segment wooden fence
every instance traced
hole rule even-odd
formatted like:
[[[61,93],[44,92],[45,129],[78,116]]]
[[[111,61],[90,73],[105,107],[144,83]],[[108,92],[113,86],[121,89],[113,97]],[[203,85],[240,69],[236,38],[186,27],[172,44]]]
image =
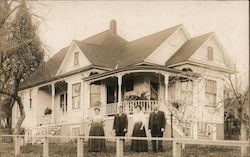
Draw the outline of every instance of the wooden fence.
[[[181,150],[184,149],[186,144],[204,145],[223,146],[228,146],[244,148],[250,147],[249,141],[224,140],[201,140],[197,139],[197,140],[192,139],[174,138],[162,138],[142,137],[113,137],[93,136],[42,136],[44,140],[43,143],[43,157],[49,157],[49,140],[53,138],[76,138],[77,140],[77,157],[83,157],[84,149],[83,145],[84,143],[84,139],[94,138],[95,139],[112,139],[116,141],[116,157],[123,157],[124,152],[123,149],[123,144],[124,140],[154,140],[171,141],[173,145],[172,150],[173,157],[181,157]],[[14,151],[15,157],[19,155],[21,151],[20,150],[21,143],[20,142],[22,138],[24,141],[25,135],[0,135],[0,137],[10,137],[14,138]],[[242,157],[247,157],[247,155],[245,154],[241,154]]]

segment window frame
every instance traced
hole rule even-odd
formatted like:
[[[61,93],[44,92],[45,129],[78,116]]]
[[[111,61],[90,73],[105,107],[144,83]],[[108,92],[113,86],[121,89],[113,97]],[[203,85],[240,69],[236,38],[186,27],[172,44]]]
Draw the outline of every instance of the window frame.
[[[80,55],[79,51],[78,51],[74,53],[74,66],[80,65],[79,64],[79,55]]]
[[[209,100],[209,104],[205,106],[216,107],[217,101],[217,81],[215,80],[209,79],[205,79],[205,95],[206,99],[210,100],[209,99],[208,96],[212,96],[214,97],[214,101],[211,105],[210,102]],[[213,88],[212,86],[213,90],[212,91],[208,90],[209,86],[207,86],[209,81],[213,83]]]
[[[130,78],[126,80],[125,83],[125,92],[129,92],[134,90],[134,83],[135,85],[134,80],[133,78]],[[131,86],[129,89],[128,85],[129,87],[129,83],[131,83],[130,86]]]
[[[91,84],[90,87],[90,106],[93,107],[100,102],[101,102],[101,84]],[[99,97],[100,100],[98,101],[93,101],[92,97],[93,98],[94,97]]]
[[[72,110],[79,109],[80,107],[81,99],[80,101],[81,95],[81,83],[80,82],[78,83],[72,84]],[[78,95],[74,95],[74,86],[76,86],[79,85],[79,94]],[[78,106],[75,105],[75,101],[73,101],[77,98],[79,98],[78,105]]]
[[[214,59],[214,48],[212,46],[208,46],[207,49],[207,60],[209,61],[213,61]]]
[[[192,81],[188,81],[186,82],[182,82],[180,83],[181,89],[181,97],[183,101],[184,102],[188,102],[188,105],[192,105],[193,103],[193,87],[194,89],[193,84],[193,82]],[[184,96],[184,100],[183,98]]]
[[[81,135],[81,126],[72,126],[70,130],[70,135],[73,136],[77,136]],[[71,140],[69,141],[73,142],[77,142],[77,138],[73,137],[69,139]],[[79,130],[79,135],[75,135],[75,132],[77,132],[73,130]]]

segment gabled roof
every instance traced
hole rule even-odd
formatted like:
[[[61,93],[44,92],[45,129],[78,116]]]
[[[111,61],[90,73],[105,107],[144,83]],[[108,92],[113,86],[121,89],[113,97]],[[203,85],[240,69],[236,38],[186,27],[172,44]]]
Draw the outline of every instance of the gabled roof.
[[[81,41],[75,41],[76,43],[88,59],[93,65],[100,66],[106,68],[114,69],[118,64],[118,68],[131,65],[142,62],[157,48],[172,34],[182,25],[178,25],[167,29],[147,36],[130,42],[128,42],[119,36],[112,33],[108,30],[100,33],[89,38]]]
[[[122,38],[118,35],[113,33],[109,30],[104,31],[81,41],[74,40],[74,41],[84,54],[91,64],[93,66],[108,69],[122,68],[140,63],[143,63],[146,58],[153,52],[167,39],[178,29],[183,25],[177,25],[175,26],[136,40],[129,42]],[[30,76],[31,77],[21,84],[21,88],[24,88],[33,84],[38,84],[47,81],[49,81],[56,77],[57,72],[67,53],[69,49],[69,46],[62,49],[51,58],[46,63],[42,64],[40,68]],[[207,34],[192,39],[185,44],[185,45],[174,54],[167,63],[167,65],[187,60],[205,41],[209,36],[211,34]]]
[[[25,81],[21,83],[20,88],[25,87],[23,86],[28,86],[36,83],[41,82],[52,79],[56,74],[67,52],[69,48],[70,47],[66,47],[62,49],[52,57],[46,62],[41,65],[40,66],[35,72],[31,74],[29,78],[25,78]]]
[[[81,41],[75,41],[75,42],[85,55],[92,65],[94,65],[106,68],[114,69],[117,63],[118,58],[121,52],[125,49],[126,45],[128,42],[119,36],[112,33],[110,33],[112,32],[108,30]]]
[[[170,28],[164,30],[147,36],[130,42],[126,45],[126,49],[122,52],[118,59],[119,59],[119,67],[123,67],[126,66],[131,65],[142,62],[167,39],[182,25],[177,25]]]
[[[166,66],[174,64],[179,63],[186,61],[202,46],[204,42],[206,42],[209,37],[213,34],[213,33],[214,32],[210,33],[195,37],[190,40],[187,41],[171,58],[166,62]]]
[[[109,30],[105,30],[107,31],[104,31],[88,38],[81,41],[81,42],[91,44],[96,46],[110,48],[108,49],[118,50],[118,51],[123,49],[126,43],[127,45],[128,41],[127,41],[118,35],[114,34]]]

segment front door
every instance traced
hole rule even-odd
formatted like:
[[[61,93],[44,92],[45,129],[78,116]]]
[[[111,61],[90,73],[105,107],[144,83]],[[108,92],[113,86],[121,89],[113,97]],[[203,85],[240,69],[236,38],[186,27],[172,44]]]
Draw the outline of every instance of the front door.
[[[107,89],[107,104],[112,103],[114,103],[118,101],[117,98],[117,88],[113,86],[109,86],[108,84]]]
[[[68,100],[67,96],[67,92],[60,94],[60,116],[58,118],[60,119],[56,120],[60,123],[64,122],[63,121],[64,115],[67,113],[68,109],[67,98]]]

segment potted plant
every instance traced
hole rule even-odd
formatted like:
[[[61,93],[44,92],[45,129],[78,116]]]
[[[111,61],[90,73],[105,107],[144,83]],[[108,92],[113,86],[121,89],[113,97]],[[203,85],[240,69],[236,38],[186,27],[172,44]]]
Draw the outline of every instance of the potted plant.
[[[140,100],[148,100],[147,95],[145,95],[149,92],[147,91],[145,92],[143,92],[137,95],[130,95],[125,98],[126,101]]]

